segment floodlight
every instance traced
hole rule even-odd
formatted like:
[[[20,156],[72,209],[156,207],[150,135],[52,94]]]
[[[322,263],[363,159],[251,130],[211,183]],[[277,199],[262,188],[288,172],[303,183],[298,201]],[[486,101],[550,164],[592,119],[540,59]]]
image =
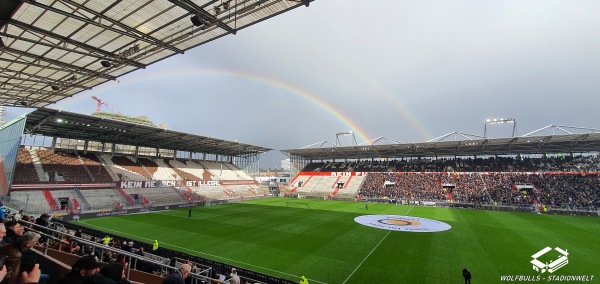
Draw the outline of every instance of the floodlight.
[[[112,66],[112,63],[110,61],[106,60],[103,60],[100,62],[102,66],[107,68]]]

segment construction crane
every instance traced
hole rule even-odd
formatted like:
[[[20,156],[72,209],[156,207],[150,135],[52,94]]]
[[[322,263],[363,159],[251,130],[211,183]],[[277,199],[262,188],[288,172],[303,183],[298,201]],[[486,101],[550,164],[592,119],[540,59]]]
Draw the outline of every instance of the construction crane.
[[[94,96],[90,97],[95,100],[97,103],[96,108],[96,112],[100,112],[101,108],[101,105],[104,105],[110,108],[115,112],[120,115],[122,114],[117,110],[111,106],[109,105],[104,101]]]

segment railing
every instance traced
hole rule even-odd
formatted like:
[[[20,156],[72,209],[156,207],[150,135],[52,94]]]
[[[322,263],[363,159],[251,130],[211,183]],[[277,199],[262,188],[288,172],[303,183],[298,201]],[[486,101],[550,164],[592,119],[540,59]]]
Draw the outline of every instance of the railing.
[[[101,255],[104,255],[105,251],[110,251],[118,254],[123,255],[127,258],[126,275],[126,279],[129,280],[130,274],[132,267],[136,267],[138,261],[145,261],[161,268],[161,274],[166,271],[173,271],[178,269],[178,268],[165,264],[150,258],[129,252],[120,249],[97,243],[81,238],[70,235],[65,231],[61,231],[48,227],[41,226],[34,223],[24,221],[20,221],[29,225],[29,230],[33,231],[45,237],[59,242],[60,244],[59,250],[62,250],[64,244],[62,241],[65,236],[82,244],[93,247],[93,251],[100,250]],[[204,265],[200,270],[195,273],[190,273],[189,276],[192,284],[209,283],[213,281],[212,283],[229,283],[229,278],[225,281],[220,281],[210,278],[212,268]],[[48,240],[45,240],[43,247],[43,255],[48,255]],[[39,229],[31,229],[35,227]]]

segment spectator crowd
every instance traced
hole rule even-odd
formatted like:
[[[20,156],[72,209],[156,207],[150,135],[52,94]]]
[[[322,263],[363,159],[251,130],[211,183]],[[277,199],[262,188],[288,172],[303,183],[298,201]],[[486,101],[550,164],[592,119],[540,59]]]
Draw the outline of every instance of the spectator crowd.
[[[397,167],[401,164],[397,160],[394,168],[402,171],[371,172],[367,175],[358,193],[360,197],[375,198],[385,198],[399,200],[409,200],[459,202],[504,205],[522,205],[543,204],[551,208],[574,208],[594,210],[600,207],[600,175],[598,171],[600,160],[597,156],[581,156],[577,157],[531,158],[524,159],[507,158],[436,160],[424,164],[420,159],[418,163],[406,161],[403,166]]]

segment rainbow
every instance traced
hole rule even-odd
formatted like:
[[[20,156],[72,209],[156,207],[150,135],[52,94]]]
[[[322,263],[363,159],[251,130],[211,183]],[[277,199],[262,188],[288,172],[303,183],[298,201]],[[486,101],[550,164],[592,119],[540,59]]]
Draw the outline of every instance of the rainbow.
[[[125,85],[133,85],[140,82],[145,82],[168,77],[206,76],[226,76],[239,78],[278,88],[285,90],[306,100],[322,109],[333,116],[344,124],[364,142],[370,141],[369,136],[366,131],[362,130],[357,124],[339,110],[335,108],[318,96],[290,83],[264,76],[260,76],[252,73],[235,70],[207,69],[180,69],[175,72],[163,73],[157,72],[149,76],[145,75],[132,74],[133,77],[122,79],[122,82],[108,82],[98,87],[94,91],[95,93],[113,91],[114,89],[121,88]],[[64,108],[70,106],[75,102],[88,97],[80,94],[77,98],[73,98],[61,101],[55,106],[58,108]],[[359,140],[358,143],[363,143]]]

